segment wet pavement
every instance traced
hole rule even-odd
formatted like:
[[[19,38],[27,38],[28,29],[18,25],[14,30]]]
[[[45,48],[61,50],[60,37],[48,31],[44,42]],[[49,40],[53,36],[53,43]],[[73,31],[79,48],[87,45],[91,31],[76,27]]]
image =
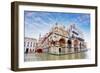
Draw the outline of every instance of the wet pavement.
[[[47,53],[33,53],[25,54],[24,57],[24,61],[26,62],[28,62],[31,61],[29,62],[34,61],[44,61],[57,60],[67,60],[80,59],[84,59],[89,58],[90,54],[89,56],[90,52],[90,50],[82,52],[80,52],[71,54],[59,55],[55,55]]]

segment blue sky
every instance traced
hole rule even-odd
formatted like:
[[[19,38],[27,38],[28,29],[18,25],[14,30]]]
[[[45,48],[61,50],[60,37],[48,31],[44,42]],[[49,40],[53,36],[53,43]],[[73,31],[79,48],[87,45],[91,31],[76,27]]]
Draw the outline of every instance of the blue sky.
[[[24,11],[24,18],[25,32],[25,37],[28,37],[37,38],[37,40],[40,34],[43,35],[48,32],[53,25],[55,25],[56,21],[58,24],[61,24],[67,27],[69,24],[73,23],[77,25],[81,30],[83,33],[84,31],[84,36],[86,39],[88,41],[90,37],[90,14],[78,13],[65,13],[51,12],[41,12],[37,11],[39,12],[35,11]]]

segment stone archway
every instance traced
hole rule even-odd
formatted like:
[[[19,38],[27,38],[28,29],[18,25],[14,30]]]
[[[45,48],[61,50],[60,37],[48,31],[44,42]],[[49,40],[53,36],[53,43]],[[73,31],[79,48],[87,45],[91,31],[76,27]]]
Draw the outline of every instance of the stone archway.
[[[74,47],[74,51],[77,52],[78,52],[79,40],[77,39],[76,38],[73,42]]]
[[[76,38],[74,41],[74,46],[78,46],[79,44],[79,42]]]
[[[72,46],[72,41],[73,40],[69,39],[68,38],[67,43],[68,52],[71,52]]]
[[[25,54],[26,52],[26,55],[29,51],[29,48],[26,48]]]
[[[68,39],[67,44],[72,44],[72,42],[73,41],[69,40]]]
[[[59,41],[60,48],[61,47],[65,47],[66,43],[65,39],[63,38],[62,37]]]

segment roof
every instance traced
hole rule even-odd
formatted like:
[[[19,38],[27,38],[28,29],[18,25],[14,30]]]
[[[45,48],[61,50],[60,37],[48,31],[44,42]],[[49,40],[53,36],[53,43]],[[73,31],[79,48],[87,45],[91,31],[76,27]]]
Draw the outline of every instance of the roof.
[[[24,39],[29,40],[37,40],[35,38],[25,37],[24,38]]]
[[[84,39],[79,37],[77,37],[78,40],[83,41],[84,41]]]

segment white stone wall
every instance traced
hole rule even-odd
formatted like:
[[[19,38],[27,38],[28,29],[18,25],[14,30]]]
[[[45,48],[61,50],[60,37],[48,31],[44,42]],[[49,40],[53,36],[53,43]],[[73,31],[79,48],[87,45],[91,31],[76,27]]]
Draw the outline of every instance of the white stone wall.
[[[32,38],[24,38],[24,51],[25,53],[27,48],[28,50],[28,52],[35,52],[35,51],[37,44],[37,40]]]

